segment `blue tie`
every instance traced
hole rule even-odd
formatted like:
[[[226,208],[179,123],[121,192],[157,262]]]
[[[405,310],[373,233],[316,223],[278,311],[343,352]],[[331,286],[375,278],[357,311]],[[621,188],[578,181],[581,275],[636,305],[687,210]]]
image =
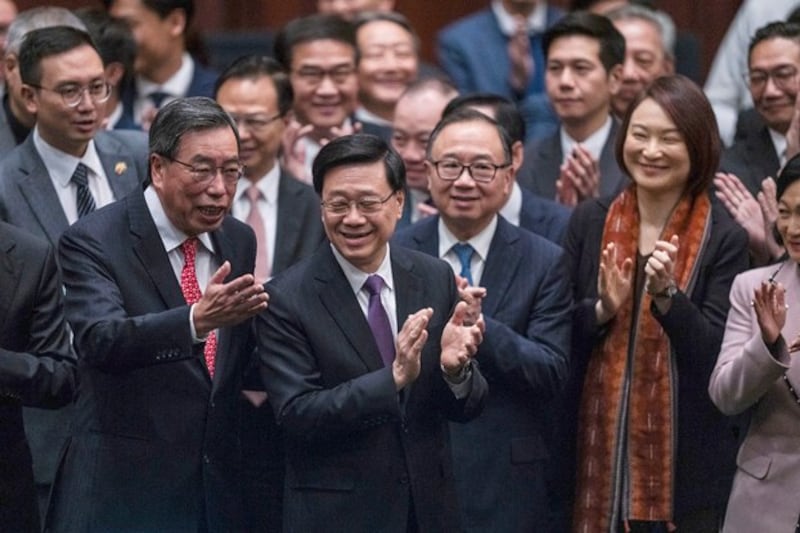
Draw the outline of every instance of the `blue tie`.
[[[77,193],[77,213],[79,219],[95,210],[96,205],[88,186],[88,168],[82,162],[78,164],[70,180],[76,185]]]
[[[462,243],[456,243],[452,248],[458,257],[461,264],[461,269],[460,276],[466,279],[470,285],[474,285],[471,270],[471,259],[475,249],[470,244]]]

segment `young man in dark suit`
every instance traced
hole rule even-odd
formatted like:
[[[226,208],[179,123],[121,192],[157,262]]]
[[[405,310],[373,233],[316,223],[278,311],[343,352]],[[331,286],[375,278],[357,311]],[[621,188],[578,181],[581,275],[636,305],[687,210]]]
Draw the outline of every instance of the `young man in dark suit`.
[[[486,323],[485,339],[477,354],[491,391],[484,411],[470,424],[450,426],[456,483],[463,531],[548,531],[551,489],[547,477],[549,457],[557,452],[549,441],[553,403],[569,374],[570,314],[571,296],[561,248],[540,236],[514,226],[499,215],[514,181],[510,136],[496,122],[481,112],[467,108],[448,113],[430,135],[427,164],[430,190],[439,213],[401,231],[392,242],[444,259],[458,276],[464,300],[474,302],[473,314],[483,313]]]
[[[400,158],[377,136],[358,134],[335,139],[322,148],[313,165],[314,187],[322,199],[323,222],[330,244],[269,282],[270,309],[259,316],[256,327],[263,380],[278,421],[287,438],[287,466],[284,505],[284,528],[289,531],[460,531],[453,490],[445,419],[466,421],[479,413],[487,392],[485,380],[472,359],[483,337],[484,322],[480,316],[466,316],[467,305],[459,301],[453,273],[445,263],[416,252],[387,244],[403,211],[404,170]]]
[[[254,278],[255,240],[251,229],[227,215],[242,168],[235,122],[212,100],[200,97],[175,100],[160,110],[150,130],[150,186],[86,217],[69,229],[62,238],[59,253],[66,289],[66,314],[74,332],[81,387],[77,397],[74,433],[64,454],[51,501],[46,527],[53,531],[97,530],[178,531],[242,531],[239,477],[241,469],[236,411],[243,371],[252,352],[251,317],[266,308],[267,296]]]

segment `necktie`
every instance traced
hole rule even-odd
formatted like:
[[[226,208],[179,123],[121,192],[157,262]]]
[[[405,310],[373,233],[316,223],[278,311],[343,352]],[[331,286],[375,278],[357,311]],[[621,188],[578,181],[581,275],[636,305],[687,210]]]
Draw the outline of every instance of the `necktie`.
[[[452,248],[458,257],[461,264],[461,269],[460,276],[466,279],[470,285],[474,285],[473,282],[471,270],[471,259],[474,252],[474,248],[471,245],[463,243],[456,243]]]
[[[88,168],[82,162],[78,164],[70,180],[77,186],[77,211],[79,219],[95,210],[96,206],[94,199],[88,187]]]
[[[258,206],[258,200],[263,196],[261,192],[255,185],[250,185],[246,191],[246,194],[250,202],[250,211],[245,222],[253,229],[256,236],[257,246],[257,250],[254,275],[258,283],[263,283],[268,279],[269,275],[267,239],[266,234],[266,228]]]
[[[385,281],[378,275],[372,275],[367,278],[364,287],[369,295],[368,311],[367,316],[368,322],[379,349],[380,354],[385,366],[391,366],[395,355],[395,346],[390,323],[386,311],[381,303],[380,294]]]
[[[201,298],[202,294],[196,276],[196,256],[198,239],[194,237],[190,237],[180,245],[184,255],[184,265],[181,274],[181,289],[187,304],[191,305],[197,302]],[[217,340],[215,331],[211,331],[207,336],[204,349],[205,360],[209,373],[213,378],[215,366],[215,360]]]
[[[149,94],[148,97],[154,105],[156,109],[159,109],[164,102],[166,98],[170,96],[169,94],[162,91],[156,91]]]

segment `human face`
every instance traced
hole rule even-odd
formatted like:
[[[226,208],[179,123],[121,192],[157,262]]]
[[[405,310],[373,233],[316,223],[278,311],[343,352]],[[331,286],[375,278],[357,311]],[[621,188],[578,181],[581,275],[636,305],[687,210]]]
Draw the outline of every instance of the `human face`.
[[[786,250],[793,261],[800,263],[800,181],[795,181],[786,188],[783,194],[778,201],[778,217],[776,221],[776,227],[783,241]]]
[[[171,77],[180,65],[179,61],[184,50],[183,43],[183,36],[186,24],[185,15],[182,10],[174,10],[162,19],[156,11],[150,9],[140,0],[113,0],[110,7],[110,14],[114,17],[125,20],[130,26],[137,46],[137,50],[134,67],[136,73],[154,82],[162,83]]]
[[[556,113],[566,126],[577,126],[590,124],[598,128],[608,119],[610,91],[616,88],[619,68],[615,67],[609,74],[599,59],[600,45],[596,39],[581,35],[571,35],[555,39],[551,44],[548,55],[545,77],[547,93]]]
[[[650,194],[675,196],[676,201],[686,188],[691,165],[689,154],[684,138],[672,120],[660,106],[650,97],[642,101],[633,112],[626,134],[623,151],[623,158],[629,174],[635,183],[640,194]]]
[[[393,194],[387,178],[383,160],[372,163],[337,167],[330,170],[325,174],[320,198],[325,203],[340,201],[354,202],[367,197],[380,198],[389,198],[376,213],[362,214],[353,204],[345,215],[334,214],[322,208],[322,220],[328,239],[347,261],[363,272],[375,273],[385,257],[386,245],[393,233],[397,222],[402,215],[403,201],[403,191],[398,191]]]
[[[294,91],[294,110],[299,121],[304,124],[312,124],[317,130],[318,134],[324,136],[332,127],[340,127],[355,109],[358,87],[355,60],[355,49],[346,43],[328,39],[300,43],[292,48],[291,80]]]
[[[391,121],[395,105],[408,84],[417,77],[418,60],[412,35],[399,25],[392,22],[379,20],[364,24],[358,29],[357,40],[360,57],[358,68],[359,97],[362,104],[369,110]]]
[[[98,81],[105,81],[103,63],[97,52],[89,45],[83,45],[66,52],[43,58],[40,63],[41,78],[38,84],[41,88],[24,85],[22,91],[27,111],[36,116],[37,127],[40,134],[47,143],[69,154],[80,157],[84,154],[86,147],[97,131],[105,115],[105,103],[95,103],[85,91],[78,105],[73,108],[67,105],[57,90],[69,85],[85,87]]]
[[[218,229],[230,208],[236,188],[236,183],[227,183],[219,171],[208,184],[200,184],[195,182],[189,169],[175,161],[157,154],[151,154],[150,161],[152,184],[170,221],[180,230],[190,237]],[[218,167],[239,162],[235,133],[228,126],[213,129],[186,132],[180,140],[179,148],[173,159],[192,165],[206,165]]]
[[[393,9],[394,5],[394,0],[317,0],[317,8],[319,12],[329,14],[336,14],[348,20],[352,20],[360,11],[389,11]]]
[[[17,14],[17,9],[14,2],[6,0],[0,0],[0,57],[4,56],[8,28],[15,18]]]
[[[750,89],[755,108],[770,128],[782,133],[787,131],[793,115],[795,100],[798,94],[797,75],[787,84],[778,84],[774,77],[770,75],[765,84],[757,88],[751,84]],[[796,69],[800,68],[800,43],[790,39],[776,37],[761,42],[754,47],[750,55],[749,70],[751,74],[758,72],[765,73],[772,73],[778,70]]]
[[[467,240],[483,230],[505,203],[510,189],[512,180],[510,167],[498,168],[494,177],[490,182],[479,182],[474,180],[465,169],[455,181],[444,180],[439,177],[433,163],[429,160],[426,164],[428,170],[430,191],[435,205],[448,228],[461,240]],[[511,162],[506,160],[501,139],[495,128],[490,124],[480,121],[454,123],[442,129],[431,147],[431,158],[434,162],[452,158],[462,164],[473,164],[479,162],[503,165]]]
[[[246,169],[246,177],[253,182],[257,181],[274,167],[281,144],[281,139],[286,126],[286,120],[279,113],[277,93],[272,79],[268,76],[260,76],[256,78],[230,78],[218,89],[217,100],[220,105],[237,120],[241,146],[240,158]]]
[[[424,191],[428,191],[428,177],[425,165],[427,144],[430,134],[440,119],[442,112],[451,98],[436,90],[428,89],[403,96],[399,100],[395,109],[393,125],[392,145],[404,162],[406,169],[406,183],[409,188]]]
[[[502,0],[502,3],[507,12],[511,13],[513,15],[518,15],[527,16],[531,14],[536,7],[542,0]]]
[[[665,52],[659,28],[652,23],[641,19],[623,19],[612,22],[625,39],[626,50],[624,63],[619,83],[612,92],[611,102],[614,113],[618,116],[623,116],[632,102],[654,79],[673,73],[673,64]]]

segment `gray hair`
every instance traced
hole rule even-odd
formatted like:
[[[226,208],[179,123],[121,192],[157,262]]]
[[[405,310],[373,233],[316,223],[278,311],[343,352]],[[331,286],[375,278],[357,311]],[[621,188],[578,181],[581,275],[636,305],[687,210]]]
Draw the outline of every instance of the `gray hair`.
[[[238,151],[240,142],[237,126],[230,116],[213,99],[206,97],[189,97],[177,99],[167,104],[158,111],[149,131],[149,153],[174,158],[179,149],[182,138],[186,133],[229,127],[235,135]]]
[[[5,55],[11,54],[18,55],[25,35],[33,30],[57,26],[66,26],[87,32],[85,24],[73,13],[66,8],[49,6],[29,9],[19,13],[9,27],[6,42]]]
[[[661,35],[662,46],[666,55],[670,59],[674,59],[676,35],[675,25],[670,16],[665,12],[633,4],[628,4],[612,10],[605,15],[612,21],[638,19],[649,23],[656,27]]]

